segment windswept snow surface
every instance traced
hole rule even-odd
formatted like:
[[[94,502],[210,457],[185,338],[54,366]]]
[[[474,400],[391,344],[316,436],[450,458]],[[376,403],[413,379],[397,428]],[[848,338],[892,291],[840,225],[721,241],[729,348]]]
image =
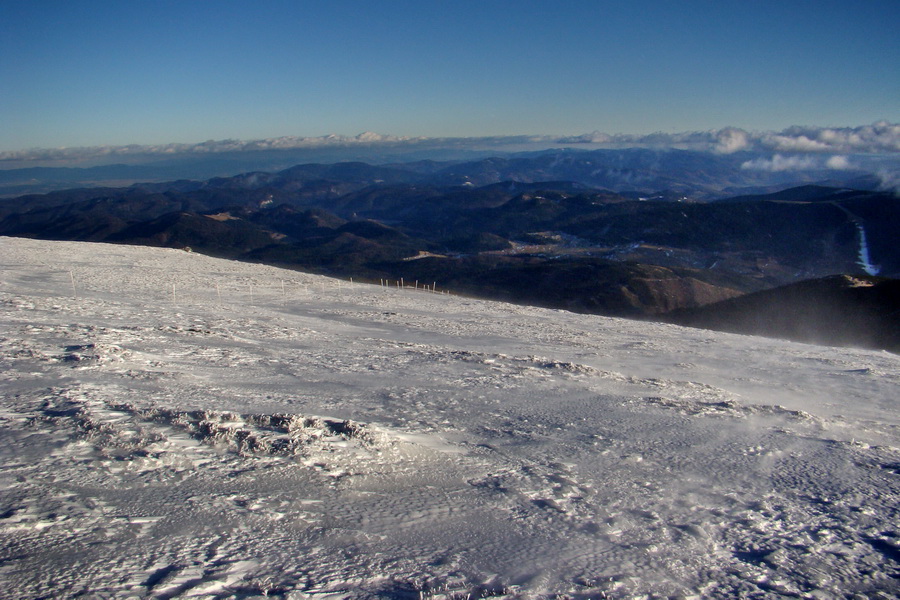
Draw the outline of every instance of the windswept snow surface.
[[[166,249],[0,238],[0,423],[0,599],[55,598],[411,598],[886,598],[900,595],[900,357],[884,352],[831,348],[480,301],[418,290],[363,285]]]

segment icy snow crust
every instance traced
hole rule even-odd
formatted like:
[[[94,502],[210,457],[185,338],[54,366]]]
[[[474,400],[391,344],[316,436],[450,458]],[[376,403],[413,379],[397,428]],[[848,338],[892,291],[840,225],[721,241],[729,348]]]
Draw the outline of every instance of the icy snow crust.
[[[900,360],[895,354],[838,349],[479,301],[417,290],[362,285],[171,250],[0,238],[0,598],[399,598],[896,597],[900,592]]]

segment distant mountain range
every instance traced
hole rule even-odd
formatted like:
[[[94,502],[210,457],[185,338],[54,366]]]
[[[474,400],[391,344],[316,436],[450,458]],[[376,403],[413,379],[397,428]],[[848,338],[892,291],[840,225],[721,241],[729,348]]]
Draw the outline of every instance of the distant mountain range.
[[[510,150],[490,153],[473,145],[449,146],[410,142],[324,146],[309,148],[239,150],[190,154],[166,158],[165,154],[147,156],[145,162],[110,164],[80,168],[40,166],[0,170],[0,198],[80,187],[100,187],[188,179],[201,180],[255,171],[278,173],[298,163],[376,163],[407,173],[406,178],[427,185],[483,185],[508,181],[522,182],[566,181],[616,192],[641,195],[676,194],[694,200],[707,200],[745,193],[766,193],[805,183],[874,190],[885,184],[885,160],[871,155],[854,161],[774,155],[749,150],[725,153],[672,149],[635,148],[590,150],[577,148],[516,152],[510,140]]]
[[[364,163],[304,164],[275,172],[252,172],[230,177],[137,184],[123,187],[73,189],[0,201],[0,235],[164,246],[372,281],[432,285],[460,293],[599,314],[657,318],[665,313],[680,314],[685,323],[707,323],[696,313],[673,313],[804,280],[837,275],[900,277],[900,200],[887,192],[808,185],[767,193],[750,193],[772,182],[742,168],[737,153],[712,159],[697,152],[634,150],[626,152],[549,152],[525,157],[491,158],[452,164],[431,161],[379,166]],[[690,201],[739,187],[749,193],[716,201]],[[860,286],[855,295],[881,289],[880,285]],[[755,176],[758,188],[744,186]]]

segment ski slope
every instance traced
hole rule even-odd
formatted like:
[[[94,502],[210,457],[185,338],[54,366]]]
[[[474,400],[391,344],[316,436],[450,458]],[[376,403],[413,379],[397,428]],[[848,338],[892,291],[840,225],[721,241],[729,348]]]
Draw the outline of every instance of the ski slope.
[[[900,593],[900,357],[886,352],[817,346],[483,301],[417,289],[366,285],[166,249],[0,238],[0,598],[292,599],[389,598],[890,598]]]

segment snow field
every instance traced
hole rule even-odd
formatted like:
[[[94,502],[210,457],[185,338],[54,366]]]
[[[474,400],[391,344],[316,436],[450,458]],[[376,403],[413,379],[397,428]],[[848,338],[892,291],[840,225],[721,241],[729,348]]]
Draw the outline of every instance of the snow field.
[[[0,598],[453,598],[826,597],[888,598],[900,595],[900,449],[900,358],[884,352],[820,347],[364,285],[169,250],[1,238],[0,243]]]

